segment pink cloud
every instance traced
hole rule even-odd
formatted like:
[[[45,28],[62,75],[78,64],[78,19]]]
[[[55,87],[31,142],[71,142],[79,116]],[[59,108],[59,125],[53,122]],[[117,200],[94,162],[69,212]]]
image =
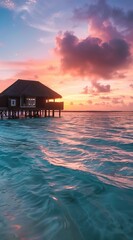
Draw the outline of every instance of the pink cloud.
[[[80,93],[83,94],[88,94],[89,93],[89,89],[88,86],[86,86],[82,89],[84,90]]]
[[[20,74],[24,75],[24,78],[27,74],[28,78],[30,74],[32,76],[30,77],[37,76],[40,74],[45,74],[51,73],[58,74],[60,70],[59,69],[57,61],[56,63],[51,61],[45,60],[36,60],[32,59],[34,60],[20,61],[1,61],[0,63],[0,67],[3,71],[3,68],[5,71],[14,70],[16,72],[16,76],[20,75]]]
[[[59,67],[57,61],[56,63],[51,61],[41,60],[29,60],[31,61],[15,62],[5,62],[0,61],[0,69],[6,71],[11,72],[11,77],[7,79],[4,79],[1,74],[0,87],[0,92],[4,90],[7,87],[18,79],[25,79],[38,80],[42,82],[47,85],[48,85],[53,82],[53,78],[54,80],[57,76],[58,78],[60,73]]]
[[[90,88],[87,86],[84,87],[82,92],[80,93],[83,94],[90,94],[94,96],[96,96],[100,94],[101,93],[109,93],[111,92],[111,88],[109,84],[106,84],[106,85],[99,83],[96,79],[95,81],[91,81],[91,85],[92,85]],[[110,99],[110,97],[101,97],[101,99]]]
[[[99,98],[105,101],[102,103],[107,104],[112,103],[114,105],[120,104],[124,105],[123,97],[124,99],[125,97],[126,96],[112,97],[106,96],[102,96]]]
[[[102,40],[98,38],[94,38],[90,37],[81,40],[72,33],[70,32],[65,32],[65,33],[57,36],[57,43],[56,52],[60,55],[61,59],[61,64],[63,71],[82,76],[91,76],[89,75],[98,76],[104,78],[112,78],[115,73],[119,70],[122,69],[128,65],[130,61],[130,49],[128,44],[125,40],[121,39],[113,39],[108,42],[102,42]]]
[[[90,34],[94,37],[98,36],[107,41],[113,38],[121,38],[123,37],[129,40],[133,40],[133,10],[126,11],[122,8],[114,7],[108,4],[106,0],[100,0],[95,3],[91,4],[87,4],[82,7],[75,9],[74,14],[74,19],[76,19],[80,21],[88,21],[89,25],[89,30]]]
[[[113,97],[115,98],[112,98],[112,103],[115,104],[124,104],[124,102],[121,98],[117,97]]]
[[[111,98],[108,96],[101,96],[100,99],[106,100],[110,100]]]
[[[105,85],[101,84],[98,82],[95,81],[92,83],[94,88],[96,89],[98,93],[104,93],[108,92],[109,93],[111,91],[110,86],[109,84]]]

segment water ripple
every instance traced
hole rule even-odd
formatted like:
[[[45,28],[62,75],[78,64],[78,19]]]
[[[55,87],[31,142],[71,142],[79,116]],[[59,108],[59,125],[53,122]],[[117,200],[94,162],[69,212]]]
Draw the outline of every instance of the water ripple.
[[[17,239],[22,240],[56,240],[60,239],[67,240],[108,240],[131,240],[133,233],[133,224],[132,203],[133,191],[132,192],[133,181],[133,113],[64,113],[62,118],[33,119],[13,120],[0,121],[0,194],[1,198],[0,205],[0,239],[5,240],[13,240]]]

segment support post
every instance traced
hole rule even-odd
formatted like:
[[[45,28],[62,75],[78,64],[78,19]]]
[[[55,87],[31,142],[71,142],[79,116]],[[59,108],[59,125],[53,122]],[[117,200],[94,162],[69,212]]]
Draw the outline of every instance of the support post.
[[[3,119],[3,111],[0,112],[1,119]]]

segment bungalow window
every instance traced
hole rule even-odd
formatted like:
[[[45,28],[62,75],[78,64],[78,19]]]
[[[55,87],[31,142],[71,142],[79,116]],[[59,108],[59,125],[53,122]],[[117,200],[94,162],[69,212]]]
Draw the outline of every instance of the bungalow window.
[[[15,107],[16,105],[16,99],[11,99],[10,102],[11,107]]]
[[[36,106],[36,99],[34,98],[26,98],[26,106],[34,106],[32,107]]]

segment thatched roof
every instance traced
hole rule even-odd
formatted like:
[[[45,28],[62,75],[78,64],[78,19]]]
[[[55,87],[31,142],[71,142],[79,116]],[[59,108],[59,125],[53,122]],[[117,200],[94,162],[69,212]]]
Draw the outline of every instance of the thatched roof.
[[[18,79],[18,80],[6,89],[0,94],[0,96],[8,96],[17,97],[21,96],[38,97],[44,97],[49,99],[62,98],[62,96],[51,89],[44,85],[38,81],[28,80],[24,80]]]

